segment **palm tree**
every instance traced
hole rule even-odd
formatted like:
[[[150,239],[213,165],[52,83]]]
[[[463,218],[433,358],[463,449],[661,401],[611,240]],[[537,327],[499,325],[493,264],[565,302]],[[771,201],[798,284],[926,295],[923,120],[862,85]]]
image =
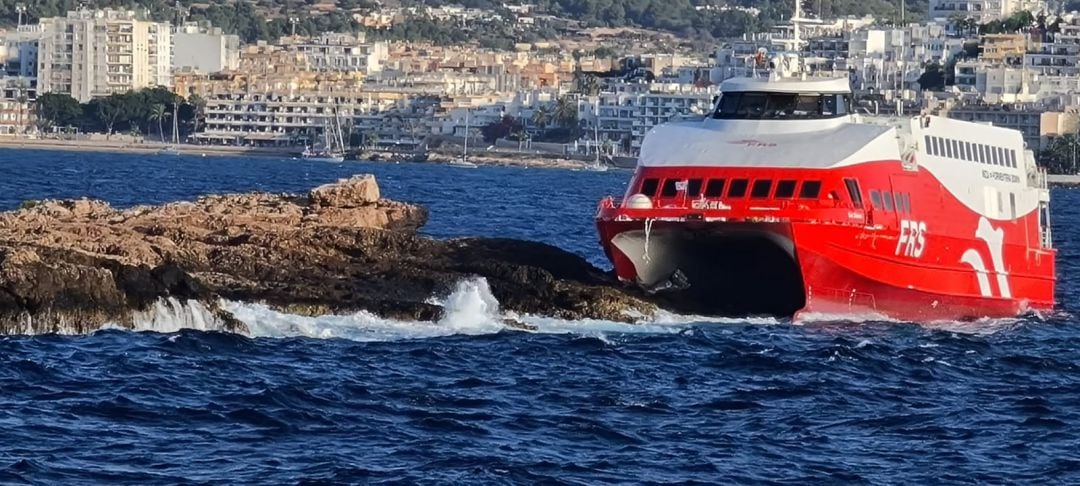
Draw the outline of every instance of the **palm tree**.
[[[193,126],[192,133],[197,133],[199,128],[199,120],[203,117],[208,102],[202,97],[197,94],[193,94],[188,97],[188,104],[193,107],[194,115]]]
[[[561,96],[556,102],[554,113],[554,117],[561,127],[566,128],[570,128],[576,126],[578,122],[578,108],[576,102],[567,96]]]
[[[553,115],[552,111],[549,105],[543,104],[545,105],[539,105],[533,112],[531,119],[534,124],[542,129],[546,129],[547,125],[552,121]]]
[[[157,121],[159,130],[159,141],[164,142],[162,121],[165,117],[165,104],[158,103],[151,106],[147,118],[148,121]]]

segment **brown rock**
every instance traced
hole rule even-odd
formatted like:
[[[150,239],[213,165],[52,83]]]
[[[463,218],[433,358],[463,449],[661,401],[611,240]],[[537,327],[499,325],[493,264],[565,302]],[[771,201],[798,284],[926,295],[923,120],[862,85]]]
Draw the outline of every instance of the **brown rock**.
[[[261,193],[209,196],[192,202],[116,210],[99,201],[45,201],[18,211],[0,213],[0,332],[85,332],[108,322],[125,325],[164,298],[202,302],[227,329],[243,330],[241,325],[216,306],[219,298],[265,303],[289,311],[310,313],[370,311],[387,317],[421,320],[438,319],[440,308],[428,302],[432,296],[446,296],[463,278],[486,277],[503,310],[570,318],[627,319],[627,311],[649,315],[654,305],[624,291],[607,275],[575,255],[538,243],[499,239],[434,240],[415,233],[427,220],[427,210],[414,205],[377,199],[378,189],[373,176],[358,176],[314,189],[309,198]]]
[[[342,208],[353,208],[376,203],[380,198],[380,191],[373,175],[368,174],[354,176],[347,179],[342,179],[337,182],[320,186],[310,191],[309,197],[315,206]]]

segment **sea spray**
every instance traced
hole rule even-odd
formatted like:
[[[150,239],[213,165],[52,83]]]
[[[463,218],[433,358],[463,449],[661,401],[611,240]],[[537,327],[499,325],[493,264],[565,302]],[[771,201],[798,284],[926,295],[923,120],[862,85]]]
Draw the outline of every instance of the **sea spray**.
[[[165,299],[161,299],[156,302],[147,310],[134,313],[133,318],[133,330],[140,331],[150,331],[166,333],[187,329],[207,331],[220,331],[225,330],[224,324],[204,305],[198,301],[188,300],[182,301],[172,297]],[[117,327],[113,325],[107,327]]]

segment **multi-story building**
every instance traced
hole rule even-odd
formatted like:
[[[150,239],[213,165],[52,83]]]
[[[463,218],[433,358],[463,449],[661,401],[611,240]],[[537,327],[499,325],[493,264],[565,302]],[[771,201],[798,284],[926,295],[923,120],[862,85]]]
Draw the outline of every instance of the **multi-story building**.
[[[171,34],[169,24],[145,20],[133,11],[105,10],[80,10],[69,12],[66,17],[41,19],[42,36],[38,53],[38,84],[40,93],[64,93],[84,102],[96,96],[101,96],[149,87],[170,85],[171,51]]]
[[[710,112],[714,98],[720,93],[716,85],[700,86],[689,84],[612,82],[598,96],[590,100],[584,100],[579,106],[579,117],[589,129],[598,131],[601,143],[616,147],[615,151],[626,154],[635,154],[639,150],[643,139],[647,132],[657,125],[687,117],[701,117]]]
[[[1028,36],[1024,34],[987,34],[980,37],[980,46],[979,59],[991,63],[996,63],[1014,65],[1022,64],[1024,56],[1027,51],[1028,40]]]
[[[41,25],[21,25],[14,31],[0,32],[0,59],[3,63],[3,75],[30,78],[35,78],[37,74],[37,64],[39,43],[42,33]]]
[[[292,37],[282,38],[282,43],[287,50],[304,54],[307,58],[312,69],[318,71],[354,71],[369,74],[381,72],[388,55],[387,44],[383,42],[366,43],[364,34],[354,34],[326,33],[314,38]]]
[[[1020,131],[1028,147],[1037,152],[1043,148],[1044,142],[1051,137],[1059,135],[1070,126],[1075,133],[1077,115],[1073,113],[1053,112],[1037,105],[991,104],[973,104],[953,107],[944,111],[945,116],[955,119],[974,122],[987,123],[997,126],[1014,129]]]
[[[190,71],[204,73],[212,73],[237,69],[239,65],[240,38],[236,35],[225,35],[220,28],[210,28],[194,22],[190,22],[176,28],[172,35],[172,69],[178,71]]]
[[[945,20],[957,16],[961,16],[974,19],[981,24],[989,21],[1007,17],[1016,12],[1025,10],[1033,12],[1047,11],[1047,2],[1043,0],[930,0],[928,19]]]

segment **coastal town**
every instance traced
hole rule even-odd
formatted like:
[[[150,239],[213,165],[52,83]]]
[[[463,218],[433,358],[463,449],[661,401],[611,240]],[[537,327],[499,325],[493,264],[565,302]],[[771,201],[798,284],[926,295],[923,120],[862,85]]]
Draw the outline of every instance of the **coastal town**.
[[[908,115],[927,113],[1021,130],[1027,145],[1052,172],[1076,173],[1080,75],[1080,16],[1037,0],[932,0],[920,20],[816,16],[810,7],[796,30],[782,22],[765,31],[702,42],[659,30],[581,26],[559,21],[530,4],[506,4],[497,10],[447,6],[364,8],[349,13],[349,31],[297,32],[298,18],[283,19],[289,29],[276,39],[248,41],[205,20],[187,20],[180,5],[169,20],[156,20],[148,11],[81,8],[59,16],[23,21],[0,33],[0,55],[4,69],[0,84],[0,144],[69,143],[150,150],[243,151],[272,154],[331,153],[360,159],[452,160],[465,153],[477,160],[549,160],[632,165],[647,131],[667,121],[707,116],[720,92],[720,83],[770,63],[778,52],[798,52],[802,70],[812,76],[849,77],[860,113]],[[494,23],[516,29],[548,28],[550,39],[494,45],[387,39],[375,34],[418,19],[468,30]],[[710,6],[753,16],[753,7]]]

